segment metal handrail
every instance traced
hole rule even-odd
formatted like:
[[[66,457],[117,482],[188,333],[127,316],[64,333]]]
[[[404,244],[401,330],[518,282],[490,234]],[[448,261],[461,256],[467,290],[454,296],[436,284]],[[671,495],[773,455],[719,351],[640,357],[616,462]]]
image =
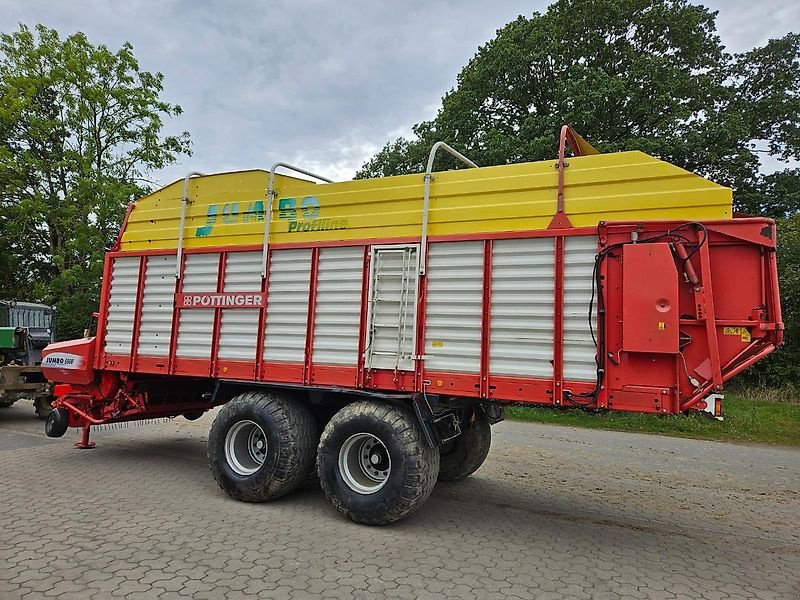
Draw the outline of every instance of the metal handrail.
[[[202,177],[205,173],[195,172],[190,172],[185,176],[182,197],[182,203],[179,227],[178,244],[176,258],[176,269],[175,276],[178,281],[181,277],[181,268],[183,252],[184,232],[187,208],[189,203],[188,195],[189,187],[189,182],[192,177]]]
[[[269,234],[272,211],[272,207],[275,195],[274,183],[276,170],[280,167],[329,183],[333,182],[332,180],[314,173],[287,163],[277,162],[270,168],[267,191],[267,205],[265,213],[264,242],[263,240],[261,278],[265,279],[267,275],[267,263],[269,244]]]
[[[427,242],[427,233],[429,217],[430,199],[430,184],[432,180],[432,169],[435,156],[439,149],[443,149],[457,159],[473,169],[479,166],[443,141],[439,141],[434,144],[429,154],[424,180],[425,185],[424,192],[423,214],[420,251],[420,258],[419,275],[424,277],[426,270]]]

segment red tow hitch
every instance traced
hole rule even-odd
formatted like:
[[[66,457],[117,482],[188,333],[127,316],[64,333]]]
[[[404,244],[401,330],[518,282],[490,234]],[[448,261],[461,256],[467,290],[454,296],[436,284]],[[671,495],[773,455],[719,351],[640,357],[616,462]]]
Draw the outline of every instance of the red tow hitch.
[[[56,398],[53,403],[53,409],[48,416],[45,425],[45,432],[48,437],[55,438],[62,437],[69,427],[82,427],[81,441],[74,444],[76,448],[84,449],[93,448],[96,444],[89,440],[91,424],[98,424],[103,422],[92,417],[76,406],[71,400],[80,400],[82,395],[68,384],[59,384],[54,387],[54,394]]]

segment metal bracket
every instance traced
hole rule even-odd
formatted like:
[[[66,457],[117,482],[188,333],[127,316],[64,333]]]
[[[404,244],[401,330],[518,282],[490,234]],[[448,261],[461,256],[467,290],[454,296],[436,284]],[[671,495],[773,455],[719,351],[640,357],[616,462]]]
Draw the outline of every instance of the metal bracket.
[[[441,440],[434,425],[434,418],[432,410],[426,398],[418,395],[414,397],[412,405],[416,416],[428,444],[433,448],[438,448],[441,444]]]
[[[461,435],[462,431],[458,417],[452,412],[447,412],[442,415],[434,419],[434,423],[437,427],[437,433],[439,434],[440,444],[444,444],[449,441],[456,438]],[[440,425],[442,425],[450,435],[442,436]]]
[[[438,414],[434,414],[432,407],[424,395],[418,395],[413,398],[413,408],[426,440],[431,447],[437,448],[441,446],[445,443],[461,435],[462,431],[458,416],[450,410],[447,410]]]

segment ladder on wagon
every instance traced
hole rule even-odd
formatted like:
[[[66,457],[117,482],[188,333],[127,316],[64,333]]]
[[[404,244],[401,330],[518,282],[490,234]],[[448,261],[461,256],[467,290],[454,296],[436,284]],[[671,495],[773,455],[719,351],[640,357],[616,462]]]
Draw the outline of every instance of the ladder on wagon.
[[[414,354],[416,343],[416,322],[418,251],[418,245],[393,245],[373,247],[371,264],[367,338],[365,354],[365,364],[367,368],[379,368],[410,371],[414,369]]]

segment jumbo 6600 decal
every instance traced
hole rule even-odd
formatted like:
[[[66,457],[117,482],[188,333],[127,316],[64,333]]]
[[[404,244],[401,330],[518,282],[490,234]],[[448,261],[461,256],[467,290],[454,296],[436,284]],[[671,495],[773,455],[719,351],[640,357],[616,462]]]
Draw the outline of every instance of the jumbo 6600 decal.
[[[44,367],[73,370],[74,369],[80,369],[83,367],[84,361],[83,357],[75,354],[62,352],[53,352],[44,357],[42,365]]]

